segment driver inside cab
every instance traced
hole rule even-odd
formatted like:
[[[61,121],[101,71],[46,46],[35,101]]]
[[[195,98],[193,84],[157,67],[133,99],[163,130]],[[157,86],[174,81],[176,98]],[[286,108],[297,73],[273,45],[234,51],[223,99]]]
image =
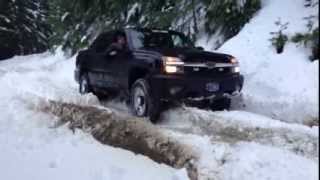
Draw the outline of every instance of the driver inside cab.
[[[114,56],[118,54],[119,53],[123,52],[127,49],[127,45],[126,36],[124,32],[118,31],[117,31],[114,36],[113,42],[111,43],[107,49],[107,53],[111,56]]]

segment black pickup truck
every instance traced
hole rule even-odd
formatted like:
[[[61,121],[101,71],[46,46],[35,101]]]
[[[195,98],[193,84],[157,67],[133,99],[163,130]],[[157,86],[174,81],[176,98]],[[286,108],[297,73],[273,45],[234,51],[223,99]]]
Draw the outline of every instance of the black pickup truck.
[[[231,101],[230,97],[241,91],[244,79],[240,72],[238,61],[231,55],[209,52],[203,50],[203,48],[194,46],[190,39],[181,33],[174,31],[148,29],[127,28],[120,30],[101,33],[87,50],[80,51],[76,59],[75,79],[79,84],[79,90],[81,94],[92,92],[98,96],[104,93],[114,94],[118,92],[126,96],[133,112],[136,116],[143,117],[149,117],[151,121],[156,120],[160,114],[163,102],[183,102],[191,104],[203,104],[220,109],[228,109]],[[125,36],[127,44],[125,49],[115,53],[110,51],[109,45],[113,43],[115,34],[121,31]]]

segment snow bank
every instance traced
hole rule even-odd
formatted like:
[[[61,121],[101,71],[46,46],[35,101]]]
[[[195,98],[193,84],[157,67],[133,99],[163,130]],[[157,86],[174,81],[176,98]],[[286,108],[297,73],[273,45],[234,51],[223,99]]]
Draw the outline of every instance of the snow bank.
[[[273,36],[269,33],[280,30],[274,23],[280,19],[282,23],[288,22],[288,29],[283,32],[290,37],[294,36],[298,32],[302,33],[307,32],[307,21],[302,18],[312,15],[318,15],[318,6],[311,8],[304,7],[305,0],[263,0],[263,7],[256,15],[242,30],[239,34],[224,44],[218,51],[228,53],[233,55],[239,59],[242,72],[245,77],[245,82],[243,90],[243,95],[238,103],[234,104],[234,109],[241,109],[265,115],[288,122],[306,123],[318,118],[318,114],[319,96],[318,92],[319,88],[318,79],[319,72],[318,61],[311,63],[308,59],[310,52],[301,46],[290,42],[286,45],[283,54],[276,54],[275,49],[271,44],[270,40]],[[209,44],[203,44],[207,50],[212,50],[213,46]]]

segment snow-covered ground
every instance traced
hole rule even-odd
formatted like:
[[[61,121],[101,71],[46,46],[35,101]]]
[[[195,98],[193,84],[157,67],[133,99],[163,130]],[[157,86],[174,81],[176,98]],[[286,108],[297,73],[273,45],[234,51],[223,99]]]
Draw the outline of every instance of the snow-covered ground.
[[[310,52],[302,46],[291,42],[287,43],[282,54],[277,54],[270,40],[274,36],[269,32],[276,32],[280,28],[274,23],[279,20],[282,24],[289,23],[286,30],[282,31],[291,39],[296,33],[303,33],[307,32],[307,22],[304,18],[315,14],[314,24],[318,24],[318,4],[314,7],[304,7],[305,0],[262,0],[262,8],[250,22],[243,28],[239,34],[224,44],[218,51],[231,54],[238,58],[240,62],[241,70],[245,77],[242,99],[235,105],[235,109],[240,109],[265,115],[288,122],[302,123],[306,123],[311,120],[318,119],[319,105],[319,83],[318,79],[319,69],[319,60],[312,63],[308,60]],[[197,43],[205,47],[205,49],[212,50],[214,46],[202,40]]]
[[[318,179],[318,155],[319,151],[318,147],[319,143],[318,127],[311,128],[301,125],[284,123],[278,120],[274,120],[260,115],[240,111],[224,112],[209,112],[193,108],[177,108],[164,113],[163,117],[164,121],[160,123],[160,127],[164,128],[167,132],[171,136],[186,144],[192,145],[195,151],[199,153],[200,159],[199,164],[200,174],[203,179],[210,177],[220,180],[236,180],[241,178],[246,180],[257,179],[265,180],[290,179]]]
[[[74,134],[65,127],[53,128],[56,117],[38,111],[31,105],[36,104],[39,98],[46,98],[66,102],[71,102],[82,105],[100,105],[94,95],[80,96],[77,91],[77,85],[73,79],[74,59],[66,59],[61,55],[41,54],[23,57],[17,57],[7,61],[0,62],[0,81],[1,87],[0,100],[0,147],[1,153],[0,157],[1,179],[43,179],[44,177],[54,179],[76,178],[81,179],[148,179],[152,178],[165,180],[186,179],[185,171],[177,170],[156,163],[143,156],[136,155],[124,150],[102,145],[97,142],[88,134],[78,131]],[[259,115],[241,111],[210,112],[194,108],[182,107],[165,112],[158,126],[168,135],[184,143],[193,147],[200,157],[198,164],[200,177],[204,179],[208,178],[223,179],[254,179],[258,177],[262,179],[317,179],[318,157],[318,127],[311,128],[303,125],[295,124],[290,124]],[[121,104],[111,104],[110,109],[116,112],[126,110]],[[17,169],[21,173],[16,173]]]
[[[175,108],[163,113],[161,122],[157,125],[164,133],[181,142],[191,146],[200,158],[198,164],[200,179],[231,180],[243,179],[248,180],[254,179],[269,180],[299,180],[303,179],[314,180],[318,179],[319,140],[318,127],[310,127],[300,124],[307,118],[318,118],[318,62],[312,63],[307,60],[308,53],[303,48],[291,43],[287,45],[283,54],[276,55],[268,40],[270,37],[269,32],[275,29],[274,22],[279,16],[284,22],[289,21],[288,34],[305,31],[303,17],[311,13],[303,8],[303,0],[264,0],[263,8],[249,24],[241,31],[239,35],[229,41],[220,50],[238,56],[246,81],[241,102],[247,107],[234,106],[234,111],[211,112],[189,107]],[[0,179],[85,179],[118,179],[127,180],[136,179],[183,180],[187,179],[185,170],[177,170],[167,166],[156,163],[146,157],[134,154],[125,150],[100,144],[87,133],[80,131],[73,133],[65,127],[54,127],[57,117],[38,111],[32,107],[42,98],[84,105],[105,106],[113,111],[125,114],[126,109],[125,105],[107,102],[102,104],[91,94],[84,96],[79,95],[76,82],[73,80],[74,58],[67,59],[59,52],[54,55],[47,53],[35,55],[16,57],[9,60],[0,62],[0,152]],[[287,11],[282,11],[285,6]]]
[[[55,179],[77,179],[81,180],[116,179],[121,179],[125,180],[132,179],[139,180],[143,179],[148,180],[152,179],[165,180],[186,180],[186,172],[182,170],[176,170],[165,165],[158,164],[146,157],[124,150],[100,144],[89,134],[79,131],[73,133],[66,127],[54,128],[56,117],[33,110],[30,105],[37,102],[38,97],[54,99],[62,99],[69,102],[77,101],[77,103],[93,104],[97,102],[95,97],[91,96],[82,98],[77,95],[77,90],[76,85],[72,78],[73,60],[64,60],[63,56],[53,56],[49,54],[42,54],[23,57],[17,57],[8,61],[0,62],[0,110],[1,114],[0,119],[0,166],[1,172],[0,179],[17,180],[23,179],[30,180]]]

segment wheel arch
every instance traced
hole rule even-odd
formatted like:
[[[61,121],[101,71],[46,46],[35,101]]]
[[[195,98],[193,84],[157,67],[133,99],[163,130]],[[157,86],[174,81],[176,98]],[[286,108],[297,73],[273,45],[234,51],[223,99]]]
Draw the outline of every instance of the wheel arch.
[[[136,67],[132,68],[129,72],[128,84],[128,88],[131,89],[132,86],[136,80],[141,78],[145,78],[150,72],[147,68],[139,67]]]

